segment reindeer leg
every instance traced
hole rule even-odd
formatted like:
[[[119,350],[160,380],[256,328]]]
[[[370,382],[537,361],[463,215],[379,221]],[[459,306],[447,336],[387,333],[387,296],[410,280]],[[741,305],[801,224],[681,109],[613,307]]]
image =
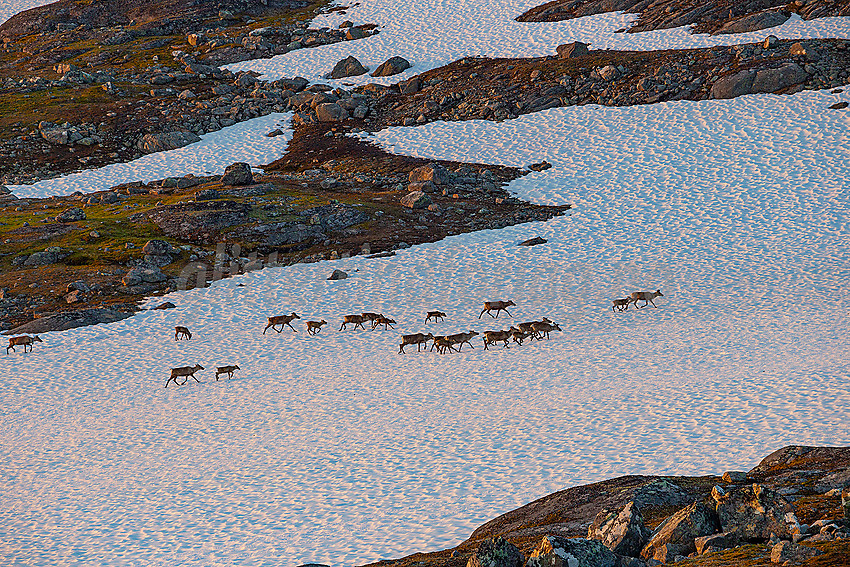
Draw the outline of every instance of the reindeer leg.
[[[506,310],[508,309],[504,309],[504,310],[512,319],[512,315]]]
[[[657,305],[654,304],[654,301],[650,300],[649,299],[650,303],[654,306],[653,307],[657,308]]]
[[[485,309],[480,313],[478,318],[480,319],[482,315],[486,312],[488,312],[489,315],[489,313],[487,309]]]
[[[296,332],[298,331],[294,329],[290,323],[286,323],[286,325],[290,327],[294,332]]]
[[[194,374],[189,375],[198,383],[200,383],[200,382],[194,375]],[[187,376],[186,381],[188,381],[188,377]]]

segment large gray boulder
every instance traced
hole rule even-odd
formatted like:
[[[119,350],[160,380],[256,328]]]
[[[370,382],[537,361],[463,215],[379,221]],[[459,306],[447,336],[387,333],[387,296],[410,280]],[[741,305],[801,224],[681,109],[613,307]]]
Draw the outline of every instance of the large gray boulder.
[[[410,62],[399,56],[394,56],[389,59],[377,67],[371,76],[378,77],[391,76],[402,72],[411,67]]]
[[[752,92],[757,93],[771,93],[805,82],[809,76],[797,63],[789,63],[779,68],[771,69],[764,69],[757,72],[752,87]]]
[[[790,13],[782,11],[774,11],[764,11],[750,14],[724,24],[715,34],[733,34],[750,32],[779,26],[785,23],[790,17]]]
[[[413,191],[402,197],[399,204],[412,209],[423,209],[428,207],[433,201],[422,191]]]
[[[73,207],[65,210],[56,217],[57,222],[75,222],[87,219],[86,218],[86,214],[81,208],[77,207]]]
[[[640,487],[633,492],[632,499],[639,509],[647,509],[648,507],[667,506],[685,506],[693,503],[693,498],[679,486],[664,479],[660,479],[648,483]]]
[[[793,564],[800,563],[805,560],[822,554],[823,551],[810,547],[799,545],[790,541],[780,541],[771,548],[771,562],[779,564]]]
[[[136,145],[142,153],[149,154],[179,148],[200,141],[200,137],[191,132],[176,131],[167,133],[153,134],[147,134],[140,138]]]
[[[121,280],[122,284],[129,287],[143,283],[158,283],[166,280],[167,276],[157,267],[145,266],[147,267],[137,267],[130,270]]]
[[[525,567],[616,567],[619,562],[618,557],[600,541],[578,538],[568,539],[557,536],[547,535],[543,539],[532,553],[527,562]]]
[[[330,79],[337,79],[365,74],[368,70],[368,68],[364,67],[354,56],[349,56],[337,63],[334,68],[326,77]]]
[[[525,560],[525,558],[518,548],[509,542],[500,537],[495,537],[482,542],[467,562],[467,567],[522,567]]]
[[[102,323],[110,323],[124,319],[131,316],[132,312],[122,312],[106,308],[99,308],[65,312],[33,320],[6,332],[6,334],[34,334],[66,330],[88,325]]]
[[[751,70],[746,70],[722,77],[715,82],[710,91],[710,97],[714,99],[727,99],[752,93],[752,87],[756,77],[756,73]]]
[[[443,166],[437,164],[430,164],[413,169],[409,174],[408,179],[409,183],[416,183],[429,181],[437,185],[444,185],[450,182],[449,173]]]
[[[723,532],[735,530],[743,541],[760,542],[767,541],[772,533],[783,539],[791,539],[794,532],[799,530],[799,524],[792,505],[778,493],[759,484],[753,484],[727,490],[715,485],[712,495],[716,503],[716,512]]]
[[[589,55],[588,44],[580,42],[575,42],[567,44],[559,45],[556,49],[557,54],[559,59],[564,59],[575,58]]]
[[[177,253],[168,242],[161,240],[150,240],[142,248],[144,254],[143,261],[146,265],[160,267],[170,264],[173,261],[172,254]]]
[[[672,560],[678,555],[686,556],[696,551],[695,538],[712,534],[718,532],[718,523],[716,514],[712,509],[701,502],[696,502],[680,510],[660,525],[650,540],[641,552],[641,557],[647,560],[655,560],[664,563]]]
[[[641,551],[651,536],[650,530],[645,527],[643,517],[634,502],[630,502],[619,512],[602,511],[598,514],[589,528],[587,538],[593,540],[599,540],[616,554],[634,557],[638,557]]]
[[[349,116],[348,112],[340,105],[334,102],[327,102],[316,105],[315,109],[317,118],[319,122],[337,122],[345,120],[350,117]]]
[[[221,179],[221,184],[231,186],[248,185],[253,183],[253,177],[250,165],[244,162],[237,162],[227,167]]]

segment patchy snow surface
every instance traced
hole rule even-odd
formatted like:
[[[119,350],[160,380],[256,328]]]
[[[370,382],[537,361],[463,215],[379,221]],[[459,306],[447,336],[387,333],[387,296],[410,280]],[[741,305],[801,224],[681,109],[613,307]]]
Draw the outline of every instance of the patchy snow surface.
[[[268,164],[283,155],[292,136],[289,120],[291,113],[275,113],[243,122],[201,136],[201,141],[181,148],[147,155],[130,162],[113,164],[100,168],[87,170],[53,179],[40,181],[31,185],[9,185],[9,189],[18,197],[47,197],[57,195],[68,195],[76,191],[87,193],[105,190],[120,184],[135,181],[147,182],[170,177],[178,177],[186,175],[222,174],[226,167],[236,162],[247,162],[254,167]],[[273,137],[265,136],[268,132],[279,128],[284,134]]]
[[[391,259],[359,258],[265,270],[168,296],[178,309],[144,312],[122,322],[44,335],[33,353],[3,355],[0,388],[0,459],[4,462],[0,514],[5,533],[0,554],[20,564],[295,565],[312,561],[344,566],[452,546],[489,518],[558,489],[622,474],[701,474],[748,469],[769,452],[786,444],[847,445],[850,416],[850,348],[846,339],[849,243],[847,114],[824,110],[835,95],[806,91],[794,96],[761,95],[723,101],[614,108],[589,106],[556,109],[504,123],[470,122],[391,130],[376,137],[383,144],[416,155],[516,164],[548,159],[555,167],[514,182],[514,192],[539,202],[576,203],[571,215],[536,223],[464,235],[403,251]],[[400,333],[497,329],[546,315],[562,325],[550,340],[517,347],[468,350],[459,354],[397,353]],[[331,323],[315,338],[303,331],[261,334],[266,316],[292,312]],[[380,311],[399,321],[397,331],[337,331],[343,314]],[[609,301],[632,290],[663,291],[654,307],[614,314]],[[170,368],[197,363],[201,382],[163,389]],[[514,319],[478,317],[483,301],[512,298]],[[240,364],[232,381],[213,380],[216,365]],[[425,312],[436,308],[450,314],[446,323],[424,325]],[[172,329],[179,323],[196,333],[191,341],[174,342]],[[527,249],[514,244],[537,234],[551,241]],[[335,266],[353,277],[334,282],[324,280]]]
[[[517,165],[549,160],[555,167],[514,181],[510,190],[534,202],[576,204],[569,217],[453,237],[381,259],[361,258],[263,270],[149,302],[174,301],[173,311],[147,311],[120,322],[43,335],[32,353],[0,354],[0,557],[4,565],[296,565],[312,561],[345,566],[452,546],[489,518],[559,489],[622,474],[702,474],[748,469],[771,451],[786,444],[847,445],[850,416],[850,346],[847,339],[850,241],[848,113],[825,108],[847,95],[807,91],[793,96],[755,95],[728,101],[682,102],[624,108],[589,106],[555,109],[501,123],[470,122],[391,129],[373,138],[396,153]],[[417,72],[463,55],[540,54],[567,40],[584,39],[601,48],[608,37],[660,46],[753,39],[676,36],[681,30],[614,36],[631,16],[609,15],[532,28],[524,35],[510,19],[533,3],[393,3],[381,1],[349,10],[346,18],[387,24],[377,38],[313,49],[250,65],[306,76],[351,52],[373,66],[392,54],[413,58]],[[136,161],[113,179],[105,169],[38,185],[31,195],[61,194],[140,179],[219,170],[233,161],[268,162],[286,140],[259,138],[284,117],[272,116],[207,136],[201,144]],[[544,315],[562,324],[552,339],[519,347],[469,350],[444,356],[428,353],[397,354],[400,333],[497,329]],[[331,323],[315,338],[303,331],[261,334],[266,316],[292,312]],[[396,331],[338,331],[342,315],[380,311],[400,322]],[[631,291],[660,289],[659,306],[613,314],[609,301]],[[163,389],[170,367],[203,364],[198,383]],[[512,298],[514,319],[478,317],[483,301]],[[215,366],[240,364],[233,381],[214,381]],[[436,308],[450,314],[445,323],[424,325],[425,312]],[[174,325],[186,325],[195,333],[191,341],[173,341]],[[538,234],[550,243],[528,249],[514,244]],[[196,160],[192,155],[218,135],[221,144]],[[337,266],[352,274],[346,281],[325,280]],[[838,25],[841,36],[849,36],[845,19],[806,23]]]
[[[371,82],[390,84],[468,56],[507,57],[536,57],[555,54],[557,45],[574,41],[590,43],[592,49],[645,50],[704,47],[756,42],[771,34],[783,39],[850,37],[850,17],[825,18],[805,22],[796,14],[781,26],[749,33],[711,36],[706,34],[693,35],[687,27],[636,33],[617,33],[637,18],[637,14],[609,13],[558,22],[518,22],[513,19],[540,3],[536,0],[506,0],[498,3],[436,0],[409,3],[392,0],[376,0],[362,3],[345,11],[319,16],[311,22],[312,27],[336,27],[345,19],[358,23],[376,23],[381,33],[362,39],[295,51],[269,59],[245,61],[227,66],[232,70],[252,70],[264,74],[264,79],[298,76],[335,85],[365,84]],[[414,66],[400,75],[378,78],[363,75],[334,81],[322,79],[338,61],[351,54],[372,70],[392,56],[403,56]]]

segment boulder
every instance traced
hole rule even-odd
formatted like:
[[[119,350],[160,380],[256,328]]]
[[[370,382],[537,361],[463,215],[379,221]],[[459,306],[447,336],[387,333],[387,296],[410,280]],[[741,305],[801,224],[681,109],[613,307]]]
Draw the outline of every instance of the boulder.
[[[834,103],[827,108],[832,109],[843,109],[848,107],[848,102],[846,101],[840,101],[842,102]]]
[[[77,290],[85,292],[90,292],[91,288],[82,280],[78,280],[67,284],[66,288],[66,292],[71,292]]]
[[[413,191],[401,198],[400,203],[402,205],[414,209],[423,209],[428,207],[433,202],[423,191]]]
[[[778,493],[758,484],[754,484],[727,490],[715,485],[711,493],[716,503],[716,512],[723,532],[736,530],[743,541],[760,542],[768,540],[772,532],[781,538],[790,539],[795,531],[799,531],[799,524],[794,513],[793,506]]]
[[[772,49],[778,45],[778,40],[777,36],[773,35],[768,35],[765,39],[762,44],[763,49]]]
[[[52,144],[59,145],[65,145],[69,144],[70,132],[68,129],[59,127],[51,127],[47,128],[41,129],[39,133],[43,139]]]
[[[741,543],[736,531],[731,531],[699,537],[694,540],[697,553],[701,554],[724,549],[728,549],[736,547]]]
[[[57,222],[75,222],[87,219],[86,218],[86,214],[81,208],[77,207],[72,207],[74,208],[67,209],[61,213],[56,217]]]
[[[639,510],[633,502],[629,502],[619,513],[615,512],[603,511],[598,514],[589,528],[587,538],[593,540],[599,540],[616,554],[634,557],[639,556],[641,551],[651,536],[650,530],[645,527],[643,518]]]
[[[361,39],[367,36],[363,29],[354,27],[350,27],[346,32],[345,36],[347,40],[352,40]]]
[[[530,239],[529,239],[519,243],[518,246],[528,246],[528,247],[546,243],[549,241],[540,237],[535,237]]]
[[[377,67],[371,76],[376,77],[382,77],[395,75],[404,71],[412,66],[409,61],[399,56],[394,56],[389,59]]]
[[[413,169],[409,174],[408,179],[409,183],[413,183],[430,181],[437,185],[444,185],[449,183],[449,173],[445,168],[438,164],[430,164]]]
[[[807,57],[807,52],[806,47],[800,42],[796,42],[790,46],[789,51],[789,55],[793,57]]]
[[[102,323],[110,323],[130,317],[133,313],[122,312],[105,308],[63,312],[33,320],[7,332],[9,334],[34,334],[66,330],[88,325]]]
[[[221,184],[230,186],[249,185],[253,183],[253,177],[250,165],[244,162],[237,162],[227,167],[221,179]]]
[[[68,293],[64,296],[64,300],[69,304],[76,303],[82,301],[84,297],[84,293],[80,290],[75,290]]]
[[[664,562],[672,561],[677,555],[685,556],[696,551],[695,538],[713,534],[718,531],[718,522],[716,514],[712,509],[701,502],[696,502],[680,510],[666,520],[659,526],[650,540],[641,552],[641,557],[648,561],[653,560]]]
[[[0,184],[0,201],[9,200],[15,200],[18,198],[5,186]]]
[[[200,191],[196,192],[194,196],[196,201],[209,201],[219,199],[220,195],[219,191],[213,188],[208,188]]]
[[[317,104],[315,109],[317,118],[319,122],[338,122],[349,118],[349,114],[343,107],[336,103],[331,102]]]
[[[710,91],[710,98],[717,99],[727,99],[752,93],[752,87],[756,77],[756,73],[751,70],[745,70],[733,74],[722,77],[715,82]]]
[[[599,541],[579,538],[568,539],[557,536],[546,535],[534,550],[526,563],[526,567],[614,567],[618,565],[618,557],[609,549]]]
[[[605,81],[611,81],[617,78],[620,74],[619,70],[615,66],[611,65],[608,65],[597,69],[597,73],[600,78]]]
[[[722,475],[722,479],[728,483],[741,483],[747,481],[747,473],[739,471],[727,471]]]
[[[469,559],[467,563],[467,567],[522,567],[525,560],[525,558],[518,548],[509,542],[500,537],[496,537],[483,541]]]
[[[361,64],[357,59],[352,56],[349,56],[337,63],[334,68],[326,77],[330,79],[337,79],[354,76],[358,76],[366,73],[369,70]]]
[[[822,551],[810,547],[799,545],[790,541],[780,541],[771,548],[771,562],[783,564],[787,562],[794,563],[798,563],[802,561],[822,554]]]
[[[176,305],[169,301],[166,301],[152,308],[152,309],[157,310],[171,309],[176,307]]]
[[[70,255],[70,253],[58,247],[48,247],[45,251],[33,253],[22,262],[26,266],[44,266],[56,263]]]
[[[420,191],[426,193],[436,193],[438,190],[437,186],[431,181],[416,181],[408,184],[407,191],[413,192]]]
[[[841,495],[841,502],[843,513],[845,520],[850,521],[850,487],[847,487],[842,490]]]
[[[145,283],[158,283],[166,280],[167,278],[158,267],[138,267],[132,269],[125,274],[121,281],[124,286],[134,286],[144,282]]]
[[[333,281],[342,280],[348,278],[348,274],[341,270],[335,269],[332,273],[327,279]]]
[[[575,42],[567,44],[559,45],[556,49],[557,54],[559,59],[565,59],[581,57],[589,54],[588,44],[580,42]]]
[[[677,485],[663,479],[660,479],[646,484],[635,490],[631,498],[640,509],[645,509],[649,507],[664,506],[685,506],[692,503],[693,499],[690,495]]]
[[[398,87],[401,94],[414,94],[420,91],[420,81],[418,77],[413,77],[405,81],[398,82]]]
[[[136,146],[142,153],[149,154],[179,148],[200,141],[200,137],[191,132],[177,131],[157,134],[147,134],[138,140]]]
[[[764,11],[750,14],[724,24],[715,34],[730,34],[745,33],[779,26],[785,23],[790,17],[790,13],[782,11],[774,11]]]
[[[779,68],[771,69],[765,69],[757,71],[752,87],[752,92],[757,93],[771,93],[805,82],[809,76],[797,63],[789,63]]]
[[[156,255],[160,256],[173,254],[177,251],[171,246],[171,244],[163,240],[155,240],[157,239],[146,242],[142,249],[143,253],[149,255]]]

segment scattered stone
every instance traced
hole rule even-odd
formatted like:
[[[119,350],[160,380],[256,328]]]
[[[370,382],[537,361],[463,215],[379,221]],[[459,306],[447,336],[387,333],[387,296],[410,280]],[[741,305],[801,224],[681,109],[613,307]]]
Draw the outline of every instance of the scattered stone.
[[[322,103],[317,105],[315,109],[316,113],[316,117],[319,122],[338,122],[349,118],[349,114],[343,107],[336,103]]]
[[[65,223],[81,221],[86,219],[86,214],[81,208],[77,207],[73,207],[62,212],[56,217],[56,221]]]
[[[221,184],[231,186],[249,185],[253,183],[253,177],[250,165],[244,162],[237,162],[227,167],[221,179]]]
[[[213,188],[209,188],[196,192],[194,196],[196,201],[209,201],[219,199],[221,195],[220,195],[219,191]]]
[[[341,270],[335,269],[332,273],[327,279],[333,281],[342,280],[348,278],[348,274]]]
[[[763,49],[771,49],[775,47],[778,43],[778,37],[774,35],[770,35],[765,38],[762,44]]]
[[[546,243],[549,241],[538,236],[524,241],[517,244],[520,246],[528,246],[528,247]]]
[[[366,73],[369,70],[361,64],[357,59],[352,56],[349,56],[335,64],[334,69],[325,77],[329,79],[338,79],[353,76],[358,76]]]
[[[82,280],[78,280],[67,284],[66,289],[67,292],[77,291],[81,291],[87,293],[91,291],[91,288]]]
[[[841,501],[844,518],[845,520],[850,521],[850,487],[847,487],[842,490],[841,495]]]
[[[171,309],[176,307],[176,305],[169,301],[166,301],[152,308],[152,309],[157,310]]]
[[[400,204],[411,209],[423,209],[428,207],[433,202],[423,191],[412,191],[400,199]]]
[[[843,109],[848,107],[848,102],[846,101],[843,101],[836,103],[829,106],[829,109]]]
[[[406,70],[412,66],[409,61],[399,56],[394,56],[389,59],[377,67],[371,76],[376,77],[383,77],[398,74]]]
[[[69,304],[80,302],[84,297],[84,292],[80,290],[75,290],[68,293],[64,296],[64,300]]]
[[[467,567],[522,567],[525,560],[525,558],[518,548],[509,542],[500,537],[496,537],[482,541],[467,563]]]

